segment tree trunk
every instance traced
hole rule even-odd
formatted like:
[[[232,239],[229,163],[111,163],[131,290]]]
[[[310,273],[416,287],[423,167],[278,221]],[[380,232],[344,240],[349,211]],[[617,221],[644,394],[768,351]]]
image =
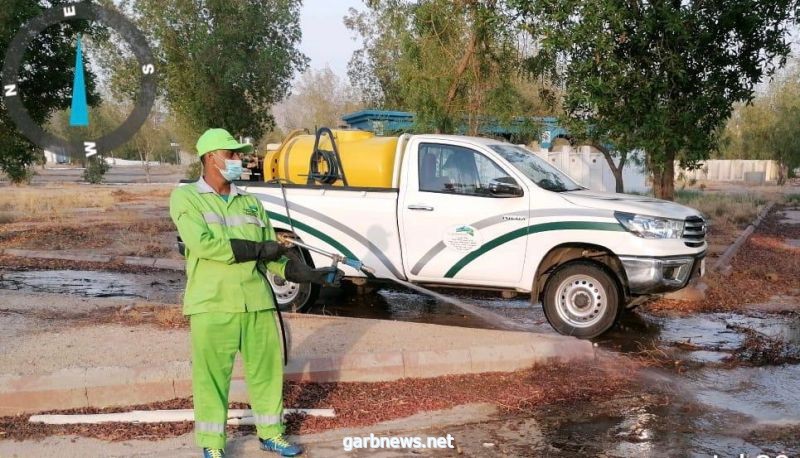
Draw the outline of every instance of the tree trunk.
[[[622,169],[621,167],[619,168],[612,168],[612,173],[615,179],[615,193],[624,193],[624,187]]]
[[[666,200],[674,200],[674,174],[675,170],[674,159],[674,153],[665,153],[665,159],[663,163],[651,167],[653,178],[653,188],[655,197]]]
[[[606,160],[610,168],[615,179],[615,193],[624,193],[623,171],[627,158],[627,152],[621,152],[620,155],[619,165],[615,164],[611,152],[605,146],[598,144],[592,145],[601,152]]]
[[[787,165],[781,161],[778,161],[778,172],[777,185],[784,186],[787,180],[788,176],[788,165]]]

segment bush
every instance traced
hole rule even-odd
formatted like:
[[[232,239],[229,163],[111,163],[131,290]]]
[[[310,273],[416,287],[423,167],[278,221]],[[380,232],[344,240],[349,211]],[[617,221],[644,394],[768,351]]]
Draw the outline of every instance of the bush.
[[[187,169],[187,179],[197,180],[201,176],[202,170],[202,165],[200,161],[191,163]]]
[[[0,157],[0,167],[7,177],[10,182],[14,184],[29,184],[36,173],[33,169],[31,161],[23,155],[11,155]]]
[[[87,159],[87,163],[83,175],[83,179],[88,182],[94,184],[98,184],[103,182],[105,173],[110,169],[110,165],[104,160],[104,158],[98,155],[93,155]]]

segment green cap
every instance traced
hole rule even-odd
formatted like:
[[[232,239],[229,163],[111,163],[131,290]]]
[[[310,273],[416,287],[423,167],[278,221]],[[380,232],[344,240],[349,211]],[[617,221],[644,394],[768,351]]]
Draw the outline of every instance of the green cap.
[[[236,141],[235,139],[227,130],[218,128],[208,129],[198,140],[196,146],[199,157],[211,151],[220,150],[231,150],[246,153],[253,151],[253,146],[249,144],[243,144]]]

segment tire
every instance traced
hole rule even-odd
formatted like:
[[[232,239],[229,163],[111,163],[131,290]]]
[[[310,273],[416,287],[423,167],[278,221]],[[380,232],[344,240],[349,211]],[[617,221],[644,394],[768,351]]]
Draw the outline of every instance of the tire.
[[[297,283],[289,282],[271,272],[267,272],[267,277],[272,289],[279,310],[283,312],[303,312],[308,311],[318,298],[320,293],[321,287],[318,285],[310,283]],[[301,250],[295,247],[293,249],[306,264],[313,268],[314,266],[310,256],[305,250]]]
[[[621,294],[617,281],[603,266],[589,261],[572,261],[561,266],[551,274],[546,283],[542,300],[544,313],[551,326],[561,334],[587,339],[597,337],[610,329],[615,323],[622,308],[620,301]]]

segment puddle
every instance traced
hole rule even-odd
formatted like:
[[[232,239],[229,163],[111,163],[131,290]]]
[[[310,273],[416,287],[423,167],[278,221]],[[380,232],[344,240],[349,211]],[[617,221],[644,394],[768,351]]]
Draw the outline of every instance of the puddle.
[[[598,343],[605,348],[626,353],[633,353],[660,347],[667,347],[684,351],[678,354],[688,360],[699,362],[720,362],[744,344],[747,337],[746,330],[750,329],[770,339],[779,339],[789,347],[800,347],[800,320],[797,316],[782,314],[762,314],[751,316],[733,313],[721,313],[701,314],[685,317],[662,318],[640,313],[628,313],[614,329],[599,339]]]
[[[800,422],[800,365],[782,365],[784,366],[750,367],[741,367],[727,370],[701,369],[684,374],[682,386],[693,394],[698,401],[721,410],[738,413],[750,418],[757,423]]]
[[[780,339],[791,345],[800,345],[800,317],[796,316],[776,315],[765,315],[756,317],[748,316],[735,315],[727,319],[728,324],[743,328],[751,329],[771,339]]]
[[[156,275],[143,275],[96,271],[52,270],[33,270],[29,271],[0,271],[0,289],[28,292],[39,292],[75,295],[87,297],[120,298],[137,298],[154,301],[174,302],[181,293],[184,286],[183,273],[167,273]]]

